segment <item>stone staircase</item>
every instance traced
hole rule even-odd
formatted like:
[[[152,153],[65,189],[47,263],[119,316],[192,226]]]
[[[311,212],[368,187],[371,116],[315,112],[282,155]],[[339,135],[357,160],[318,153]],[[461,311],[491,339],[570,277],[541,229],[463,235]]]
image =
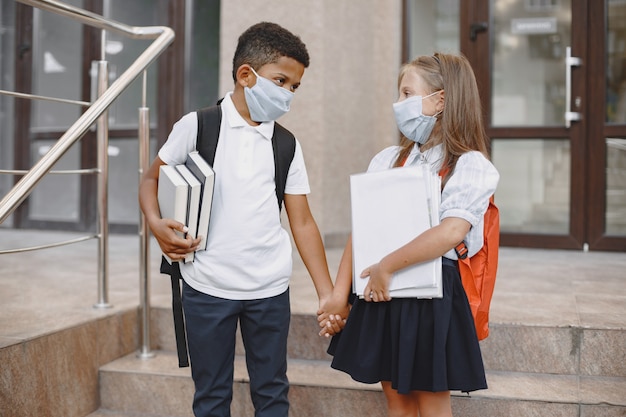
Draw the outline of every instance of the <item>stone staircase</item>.
[[[193,385],[189,368],[178,369],[175,351],[169,280],[158,274],[159,248],[153,250],[151,293],[151,345],[156,355],[150,359],[137,358],[139,327],[136,238],[114,235],[111,247],[111,289],[114,306],[109,309],[92,309],[95,243],[73,248],[70,258],[63,248],[6,257],[0,267],[0,327],[0,417],[152,417],[191,416]],[[489,388],[470,395],[453,392],[454,417],[492,416],[539,417],[626,417],[626,253],[590,252],[512,248],[501,248],[496,288],[491,308],[491,336],[481,343]],[[317,304],[312,285],[303,265],[296,261],[291,285],[292,325],[289,342],[289,375],[291,382],[291,417],[326,416],[385,416],[385,402],[379,386],[355,383],[345,374],[330,369],[326,348],[329,340],[318,337],[314,314]],[[237,357],[232,417],[253,415],[248,393],[247,374],[241,358]],[[21,231],[1,234],[0,241],[24,246],[40,233]],[[332,276],[341,256],[341,249],[327,251]],[[71,268],[53,268],[61,259],[71,259]],[[244,353],[238,344],[238,355]]]
[[[455,416],[476,417],[516,416],[595,417],[626,416],[626,334],[623,330],[534,326],[495,323],[492,328],[490,337],[481,343],[488,376],[489,389],[468,395],[453,392],[453,409]],[[139,359],[133,353],[104,365],[99,372],[101,408],[88,417],[116,416],[121,417],[143,416],[148,417],[192,417],[191,405],[193,389],[189,368],[178,369],[170,309],[163,307],[154,309],[155,341],[158,351],[153,359]],[[325,350],[329,341],[316,335],[315,316],[295,314],[292,319],[289,348],[289,365],[291,416],[305,417],[312,416],[385,416],[385,402],[379,386],[356,383],[344,374],[331,369]],[[238,341],[232,413],[233,417],[253,416],[253,411],[248,392],[248,382],[241,345]]]

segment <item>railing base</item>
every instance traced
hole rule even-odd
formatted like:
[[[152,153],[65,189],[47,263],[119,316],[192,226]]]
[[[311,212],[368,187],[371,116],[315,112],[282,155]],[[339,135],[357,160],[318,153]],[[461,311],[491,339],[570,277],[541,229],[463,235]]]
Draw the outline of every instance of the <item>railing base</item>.
[[[154,358],[157,355],[153,352],[149,351],[146,352],[140,351],[138,353],[137,351],[136,357],[143,360]]]

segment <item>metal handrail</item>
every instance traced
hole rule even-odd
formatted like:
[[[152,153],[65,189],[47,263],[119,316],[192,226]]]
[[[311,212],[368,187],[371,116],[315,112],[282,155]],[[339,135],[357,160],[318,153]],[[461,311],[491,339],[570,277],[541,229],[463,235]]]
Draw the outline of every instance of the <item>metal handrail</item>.
[[[21,3],[70,17],[90,26],[112,31],[137,39],[156,39],[136,60],[79,118],[51,148],[31,169],[25,176],[21,178],[0,202],[0,224],[5,221],[32,191],[35,186],[74,143],[78,141],[115,100],[166,48],[174,40],[174,31],[170,28],[162,26],[136,27],[125,25],[84,10],[53,0],[16,0]]]
[[[100,172],[97,168],[86,168],[84,169],[79,169],[57,170],[52,170],[47,173],[50,174],[57,174],[61,175],[70,174],[92,174]],[[28,170],[10,170],[0,169],[0,174],[24,175],[28,173]]]
[[[93,103],[83,101],[66,99],[39,95],[24,93],[15,92],[4,90],[0,90],[0,95],[12,96],[13,97],[29,99],[35,99],[55,102],[67,104],[73,104],[82,106],[87,107]]]
[[[34,188],[48,173],[52,173],[51,168],[73,144],[80,140],[94,123],[98,121],[98,144],[99,152],[97,173],[101,176],[98,186],[99,232],[95,237],[99,238],[100,245],[98,255],[99,275],[104,277],[99,283],[98,289],[100,302],[94,307],[106,307],[110,305],[100,295],[107,292],[106,278],[108,267],[108,223],[107,202],[108,160],[105,154],[108,141],[108,131],[107,110],[114,101],[140,74],[144,74],[142,107],[140,111],[139,139],[140,145],[140,174],[147,169],[147,156],[149,148],[149,121],[148,110],[145,106],[146,88],[146,69],[166,48],[174,39],[174,32],[171,28],[163,26],[136,27],[123,24],[85,10],[53,0],[15,0],[21,3],[68,17],[90,26],[103,29],[102,39],[104,52],[104,29],[135,39],[155,39],[145,50],[111,86],[106,85],[108,77],[100,77],[98,88],[99,97],[93,103],[40,96],[30,94],[0,91],[0,93],[22,98],[41,99],[80,105],[89,107],[34,166],[20,179],[0,202],[0,224],[4,222],[28,196]],[[141,346],[138,356],[142,358],[153,357],[150,351],[149,300],[148,245],[149,233],[145,218],[141,215],[140,303],[142,308],[142,329]],[[87,240],[95,236],[90,236],[50,245],[46,245],[30,248],[23,248],[19,251],[40,249]],[[100,75],[105,74],[106,68],[103,55],[99,67],[105,69],[100,71]]]
[[[99,237],[96,235],[90,235],[88,236],[83,236],[76,238],[47,244],[21,248],[4,250],[0,251],[1,254],[8,254],[21,253],[25,252],[58,247],[81,242]]]

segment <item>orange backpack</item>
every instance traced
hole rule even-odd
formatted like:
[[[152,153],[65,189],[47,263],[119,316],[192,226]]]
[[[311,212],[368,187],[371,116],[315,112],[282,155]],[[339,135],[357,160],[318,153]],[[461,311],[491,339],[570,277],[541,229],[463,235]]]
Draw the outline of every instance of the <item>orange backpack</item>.
[[[495,285],[497,271],[500,229],[499,212],[492,195],[489,200],[488,207],[484,215],[484,240],[482,248],[472,257],[468,257],[468,249],[464,241],[455,247],[458,258],[458,265],[463,287],[467,296],[475,324],[478,340],[483,340],[489,335],[488,318],[490,305]],[[448,168],[442,168],[439,173],[442,178],[448,173]],[[407,158],[405,158],[399,166],[404,166]]]
[[[473,257],[468,257],[468,249],[463,241],[455,249],[459,258],[458,265],[463,287],[466,292],[475,324],[478,340],[484,340],[489,334],[489,309],[495,285],[498,260],[499,238],[499,211],[494,202],[495,197],[491,196],[487,210],[484,216],[484,242],[482,247]]]

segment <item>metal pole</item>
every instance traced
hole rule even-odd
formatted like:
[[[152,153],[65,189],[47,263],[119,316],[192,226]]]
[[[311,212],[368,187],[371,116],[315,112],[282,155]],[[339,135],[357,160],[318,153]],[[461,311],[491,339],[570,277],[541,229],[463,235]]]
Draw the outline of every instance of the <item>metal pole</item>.
[[[149,244],[150,233],[148,227],[144,214],[140,210],[140,227],[139,231],[140,239],[140,294],[141,324],[142,328],[141,333],[140,349],[137,355],[140,358],[145,359],[150,358],[155,356],[150,347],[150,271],[148,265],[150,259]],[[149,116],[149,109],[146,105],[146,71],[143,72],[143,84],[142,107],[139,108],[139,180],[141,181],[143,175],[149,168],[150,129]]]
[[[98,170],[97,183],[98,215],[98,300],[93,308],[109,308],[113,306],[108,303],[108,267],[109,263],[108,256],[108,151],[108,110],[105,110],[97,121]],[[105,60],[98,61],[98,96],[101,96],[108,89],[108,64]]]

